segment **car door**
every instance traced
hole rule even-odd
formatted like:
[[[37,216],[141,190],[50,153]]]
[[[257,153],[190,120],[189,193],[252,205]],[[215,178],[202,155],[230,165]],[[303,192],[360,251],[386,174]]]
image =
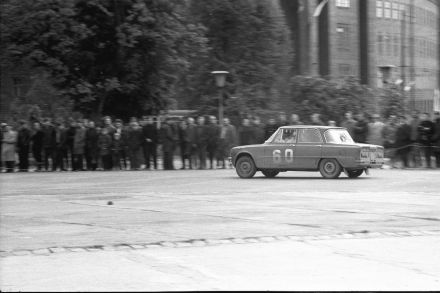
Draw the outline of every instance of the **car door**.
[[[319,130],[315,128],[305,128],[303,129],[298,129],[298,137],[297,141],[295,154],[294,159],[296,163],[295,166],[299,169],[316,169],[321,158],[323,141],[321,134]]]
[[[264,163],[266,169],[292,169],[295,163],[294,161],[295,145],[296,145],[297,129],[289,128],[281,128],[275,136],[272,142],[266,145],[265,150],[265,165]]]

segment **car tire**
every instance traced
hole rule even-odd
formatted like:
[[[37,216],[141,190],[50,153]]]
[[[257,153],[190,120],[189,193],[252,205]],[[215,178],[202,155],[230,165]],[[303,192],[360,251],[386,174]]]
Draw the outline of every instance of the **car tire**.
[[[360,176],[364,171],[365,170],[361,169],[359,170],[353,170],[347,171],[349,179],[350,178],[356,178]]]
[[[319,170],[322,176],[327,179],[333,179],[338,178],[342,170],[342,168],[336,159],[322,159],[319,165]]]
[[[264,176],[268,178],[272,178],[276,177],[279,173],[278,171],[272,170],[263,170],[262,172]]]
[[[257,170],[255,164],[253,160],[250,156],[246,155],[247,156],[242,156],[237,160],[236,165],[236,171],[240,178],[252,178],[255,174]]]

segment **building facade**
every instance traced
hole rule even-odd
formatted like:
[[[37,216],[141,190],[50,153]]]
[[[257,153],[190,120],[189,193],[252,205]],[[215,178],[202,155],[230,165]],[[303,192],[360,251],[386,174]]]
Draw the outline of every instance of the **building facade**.
[[[295,47],[297,64],[297,74],[327,76],[331,78],[342,78],[346,76],[355,76],[364,84],[374,87],[385,87],[393,84],[400,85],[408,99],[410,108],[425,112],[432,112],[439,107],[436,95],[440,86],[440,1],[434,0],[293,0],[290,8],[282,5],[283,9],[294,9],[295,13],[289,11],[285,14],[287,18],[295,17],[296,25],[291,26],[298,41]]]

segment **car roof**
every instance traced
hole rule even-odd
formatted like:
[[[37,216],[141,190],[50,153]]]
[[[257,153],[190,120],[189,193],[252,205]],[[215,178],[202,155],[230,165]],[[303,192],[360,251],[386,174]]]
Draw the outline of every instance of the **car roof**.
[[[312,125],[289,125],[287,126],[282,126],[279,128],[309,128],[326,129],[343,129],[343,127],[331,126]]]

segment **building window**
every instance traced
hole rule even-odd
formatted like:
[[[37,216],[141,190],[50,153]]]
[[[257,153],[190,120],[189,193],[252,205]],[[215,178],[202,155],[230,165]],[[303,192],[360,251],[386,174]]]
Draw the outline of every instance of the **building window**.
[[[384,4],[384,17],[387,18],[391,18],[391,3],[389,1],[385,1]]]
[[[376,3],[376,15],[378,18],[382,18],[383,16],[383,1],[381,0],[377,0]]]
[[[399,4],[395,3],[392,3],[392,19],[398,20],[399,18]]]
[[[350,6],[350,0],[336,0],[336,6],[338,7],[349,8]]]
[[[350,29],[348,24],[344,24],[338,23],[337,26],[336,30],[337,32],[337,36],[338,48],[341,49],[349,50],[350,40]]]
[[[381,32],[379,32],[377,38],[378,49],[378,53],[379,55],[383,55],[384,51],[383,53],[383,36]]]

